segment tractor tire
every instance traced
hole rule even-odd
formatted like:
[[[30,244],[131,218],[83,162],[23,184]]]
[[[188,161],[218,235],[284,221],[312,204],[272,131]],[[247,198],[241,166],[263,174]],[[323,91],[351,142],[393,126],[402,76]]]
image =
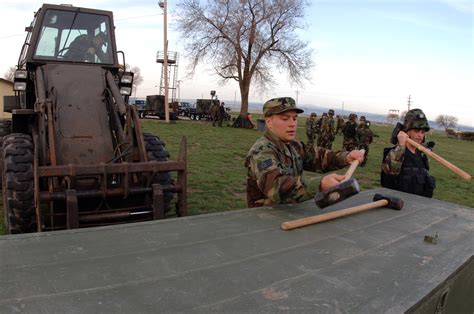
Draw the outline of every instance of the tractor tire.
[[[12,121],[9,119],[0,119],[0,173],[3,177],[3,137],[8,135],[11,134],[12,129],[11,128]],[[0,189],[2,186],[2,181],[4,180],[0,180]]]
[[[144,133],[144,138],[147,155],[149,161],[169,161],[170,154],[166,151],[165,147],[165,143],[158,137],[152,134],[148,133]],[[174,181],[169,172],[162,172],[157,174],[153,182],[162,185],[170,185],[174,183]],[[171,207],[171,202],[173,198],[173,192],[164,192],[164,206],[165,212],[169,211]]]
[[[3,163],[3,203],[4,207],[6,228],[8,233],[13,234],[33,232],[37,232],[37,226],[34,196],[35,192],[34,187],[34,182],[33,163],[34,155],[33,144],[30,136],[22,133],[14,133],[4,137],[3,148],[3,154],[4,158]]]

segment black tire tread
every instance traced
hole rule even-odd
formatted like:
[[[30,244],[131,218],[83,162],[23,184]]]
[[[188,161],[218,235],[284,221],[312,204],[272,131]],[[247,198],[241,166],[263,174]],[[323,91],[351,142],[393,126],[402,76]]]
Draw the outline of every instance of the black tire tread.
[[[144,133],[144,137],[145,147],[147,155],[149,161],[169,161],[170,154],[166,151],[165,147],[165,143],[158,137],[152,134],[148,133]],[[154,179],[154,183],[158,183],[162,185],[169,185],[175,183],[169,172],[160,172]],[[173,193],[169,192],[164,192],[164,203],[165,212],[169,211],[171,207],[170,204],[173,198]]]
[[[3,179],[4,183],[3,190],[4,208],[7,231],[12,234],[32,232],[36,232],[37,228],[36,223],[36,215],[34,199],[33,151],[33,144],[30,136],[19,133],[14,133],[3,137]]]

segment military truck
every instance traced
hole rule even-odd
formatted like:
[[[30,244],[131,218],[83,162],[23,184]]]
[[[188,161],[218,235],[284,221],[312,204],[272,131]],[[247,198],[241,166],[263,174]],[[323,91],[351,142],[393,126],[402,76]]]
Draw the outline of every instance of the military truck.
[[[221,102],[217,99],[196,99],[196,106],[195,110],[190,111],[190,119],[195,120],[200,120],[213,121],[213,110],[214,106],[220,106]],[[229,121],[231,118],[230,114],[231,108],[227,107],[226,106],[224,114],[224,120]]]
[[[146,101],[142,99],[135,99],[132,104],[135,106],[138,112],[139,118],[143,118],[145,117],[146,107]]]
[[[3,137],[3,202],[8,233],[20,233],[85,227],[164,218],[174,204],[177,216],[184,216],[187,212],[186,189],[186,149],[183,137],[177,161],[170,161],[163,141],[154,135],[142,132],[136,108],[127,102],[132,89],[133,73],[124,71],[125,55],[116,49],[115,30],[112,12],[64,5],[44,4],[36,13],[30,26],[26,28],[27,34],[14,75],[14,97],[6,99],[5,111],[12,113],[11,133]],[[177,171],[176,180],[171,175],[171,171]]]
[[[166,116],[164,102],[165,104],[164,95],[150,95],[146,97],[145,112],[145,116],[155,116],[161,119],[165,119]],[[175,102],[170,103],[169,120],[176,120],[178,115],[178,104],[179,103]]]
[[[196,120],[202,120],[211,121],[213,120],[213,116],[212,109],[214,105],[220,106],[220,101],[217,99],[197,99],[196,102],[196,114],[191,116],[191,119]]]

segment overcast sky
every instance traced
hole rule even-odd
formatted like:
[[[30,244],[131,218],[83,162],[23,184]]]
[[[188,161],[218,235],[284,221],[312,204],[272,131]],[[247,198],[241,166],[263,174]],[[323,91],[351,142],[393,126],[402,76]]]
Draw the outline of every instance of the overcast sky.
[[[313,1],[306,17],[307,28],[298,34],[314,48],[314,61],[316,65],[310,82],[301,87],[291,85],[283,74],[278,80],[280,84],[266,93],[251,93],[250,101],[261,102],[276,96],[293,96],[302,105],[333,106],[337,113],[343,105],[346,113],[351,110],[387,114],[389,109],[406,110],[408,94],[412,97],[412,108],[420,107],[432,121],[440,114],[448,114],[458,117],[460,124],[474,125],[474,0],[325,0]],[[127,64],[141,67],[144,82],[138,87],[137,96],[142,97],[158,93],[161,65],[155,63],[156,52],[163,49],[163,14],[156,1],[100,0],[68,1],[73,5],[114,11],[118,49],[125,51]],[[18,56],[25,37],[24,29],[32,20],[33,14],[44,2],[36,0],[1,0],[0,5],[0,75],[17,62]],[[203,64],[192,79],[186,76],[186,57],[183,53],[182,40],[174,30],[175,13],[175,1],[169,1],[169,50],[180,52],[179,73],[181,84],[181,98],[195,99],[209,96],[209,90],[217,90],[220,99],[233,100],[235,95],[240,99],[239,91],[236,83],[219,87],[217,77]],[[56,1],[52,0],[46,3],[68,3],[67,0]]]

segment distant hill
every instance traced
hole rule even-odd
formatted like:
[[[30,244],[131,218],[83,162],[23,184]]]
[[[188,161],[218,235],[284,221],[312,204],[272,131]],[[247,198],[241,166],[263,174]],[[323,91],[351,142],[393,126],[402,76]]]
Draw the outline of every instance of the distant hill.
[[[382,123],[386,123],[386,115],[359,111],[349,111],[345,110],[343,114],[347,116],[351,113],[356,113],[359,117],[363,115],[366,116],[367,120],[374,122]],[[304,115],[314,112],[318,114],[318,116],[332,108],[329,107],[318,106],[314,105],[310,106],[304,105],[299,106],[305,111]],[[249,112],[261,112],[264,103],[253,102],[249,102]],[[236,101],[234,106],[234,100],[220,100],[225,102],[227,106],[231,107],[237,111],[240,109],[240,101]],[[462,131],[467,131],[474,132],[474,127],[467,126],[463,125],[458,125],[455,130]],[[429,124],[431,128],[439,130],[445,130],[439,127],[435,122],[430,120]],[[189,99],[185,100],[181,100],[193,103],[195,102],[195,100]],[[342,113],[336,109],[333,108],[336,112],[336,114]]]

